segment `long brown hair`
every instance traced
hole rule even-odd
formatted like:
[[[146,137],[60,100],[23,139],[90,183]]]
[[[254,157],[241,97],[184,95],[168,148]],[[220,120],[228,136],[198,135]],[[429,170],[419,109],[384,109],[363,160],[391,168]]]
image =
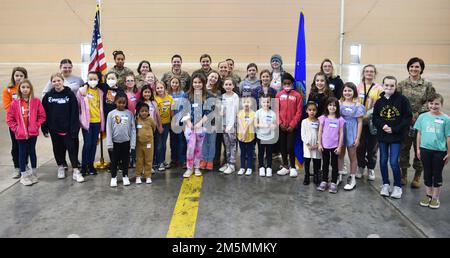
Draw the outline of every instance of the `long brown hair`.
[[[28,74],[26,69],[23,67],[14,67],[12,71],[11,78],[11,84],[9,85],[14,86],[15,86],[14,74],[18,71],[23,73],[24,75],[24,79],[27,79],[28,78]]]
[[[319,90],[317,87],[315,82],[317,77],[319,76],[323,76],[325,80],[325,82],[324,95],[328,98],[334,96],[333,93],[329,87],[326,74],[323,72],[319,72],[315,74],[313,81],[311,85],[311,89],[308,99],[317,99],[319,94]]]
[[[194,89],[193,85],[194,79],[199,78],[201,81],[203,85],[202,90],[202,100],[205,101],[206,99],[207,94],[206,83],[206,77],[201,73],[194,73],[192,76],[191,81],[191,85],[188,92],[189,99],[192,101],[194,100]]]
[[[34,87],[31,82],[30,80],[26,79],[25,79],[21,81],[18,86],[17,93],[20,100],[21,98],[22,100],[23,96],[20,90],[20,86],[25,83],[26,83],[30,86],[30,90],[29,99],[35,98],[34,97]]]

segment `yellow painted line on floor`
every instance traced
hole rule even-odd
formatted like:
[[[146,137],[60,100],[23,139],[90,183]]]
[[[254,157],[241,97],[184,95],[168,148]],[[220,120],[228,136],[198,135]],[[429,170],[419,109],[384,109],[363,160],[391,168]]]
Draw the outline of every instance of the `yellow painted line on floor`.
[[[167,238],[193,238],[195,233],[195,229],[198,211],[201,188],[203,180],[203,176],[198,177],[193,175],[189,179],[184,179],[179,194],[173,214],[167,235]]]

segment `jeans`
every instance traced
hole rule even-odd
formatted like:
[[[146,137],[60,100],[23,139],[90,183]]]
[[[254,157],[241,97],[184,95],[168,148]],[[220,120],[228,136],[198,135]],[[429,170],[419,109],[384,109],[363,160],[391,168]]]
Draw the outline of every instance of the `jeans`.
[[[394,186],[401,187],[401,173],[399,163],[399,156],[401,148],[401,143],[391,143],[379,142],[380,156],[380,168],[382,176],[383,184],[390,184],[388,170],[388,158],[394,177]]]
[[[170,141],[171,157],[171,161],[173,162],[177,162],[181,164],[186,162],[186,157],[187,145],[186,140],[182,132],[177,134],[170,130]]]
[[[213,162],[214,159],[216,154],[216,138],[217,134],[215,132],[213,133],[206,133],[203,145],[202,155],[202,159],[206,161],[207,162]]]
[[[25,172],[27,163],[28,157],[30,157],[31,165],[32,168],[36,168],[37,166],[36,148],[35,148],[37,140],[37,137],[32,137],[27,140],[18,140],[19,152],[19,163],[20,171],[21,173]]]
[[[246,143],[239,141],[240,151],[241,149],[240,157],[241,161],[241,168],[248,169],[253,169],[254,166],[253,161],[253,156],[255,152],[255,141],[253,141]]]
[[[95,161],[95,157],[97,146],[97,142],[99,138],[99,133],[101,124],[99,123],[90,123],[89,128],[88,130],[83,129],[82,132],[84,141],[83,145],[82,154],[82,166],[85,167],[89,165],[93,165],[94,161]]]
[[[156,143],[157,141],[156,148],[156,160],[155,165],[159,165],[165,162],[165,157],[167,146],[167,139],[169,134],[170,128],[170,124],[164,124],[166,125],[162,125],[163,129],[163,133],[159,135],[159,132],[156,132]]]

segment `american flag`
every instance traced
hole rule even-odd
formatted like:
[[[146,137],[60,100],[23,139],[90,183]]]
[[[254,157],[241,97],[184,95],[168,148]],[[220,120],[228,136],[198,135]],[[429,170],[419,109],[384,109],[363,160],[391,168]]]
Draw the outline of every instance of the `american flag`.
[[[107,66],[100,32],[100,12],[99,5],[97,5],[97,9],[95,17],[93,33],[92,41],[91,45],[90,62],[88,67],[89,71],[100,71],[101,73],[105,73],[107,68]]]

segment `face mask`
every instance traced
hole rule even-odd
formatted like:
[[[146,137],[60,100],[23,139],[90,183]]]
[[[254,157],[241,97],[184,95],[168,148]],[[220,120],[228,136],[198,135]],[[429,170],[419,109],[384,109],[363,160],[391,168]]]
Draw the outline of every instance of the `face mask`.
[[[89,80],[91,81],[88,81],[88,85],[92,88],[94,88],[98,85],[98,81],[93,80]]]
[[[116,86],[117,80],[111,79],[107,80],[108,87],[109,86],[112,88],[118,88]]]
[[[284,89],[288,94],[290,92],[292,88],[284,88]]]

